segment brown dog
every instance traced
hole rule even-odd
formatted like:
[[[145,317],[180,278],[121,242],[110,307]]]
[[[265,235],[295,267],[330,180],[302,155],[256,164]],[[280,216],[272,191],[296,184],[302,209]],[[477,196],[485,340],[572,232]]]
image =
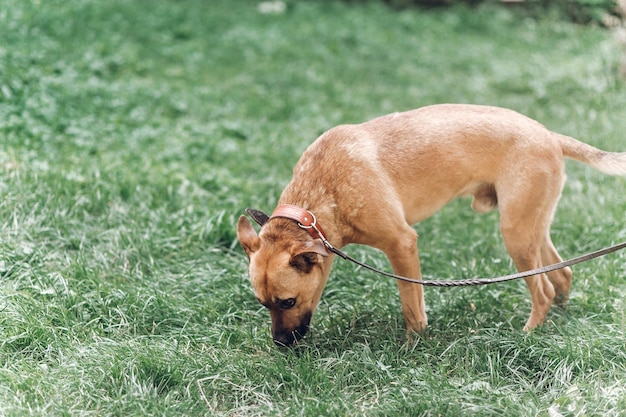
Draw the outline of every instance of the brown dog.
[[[626,153],[604,152],[574,139],[548,130],[537,122],[511,110],[476,105],[435,105],[407,112],[383,116],[362,124],[337,126],[322,135],[304,153],[294,169],[294,176],[280,197],[278,212],[270,218],[260,212],[251,212],[262,227],[259,236],[244,215],[239,218],[237,232],[239,240],[250,260],[250,276],[257,300],[270,310],[273,339],[278,345],[291,345],[306,333],[330,272],[333,256],[317,236],[300,227],[302,216],[315,215],[329,242],[338,247],[353,243],[369,245],[385,252],[396,274],[421,279],[416,231],[410,226],[429,217],[454,198],[472,195],[472,209],[482,213],[499,206],[501,230],[506,247],[518,270],[523,271],[562,261],[550,238],[550,223],[564,183],[564,157],[576,159],[610,175],[626,175]],[[567,303],[572,277],[571,269],[566,268],[543,275],[535,275],[525,280],[530,291],[532,306],[530,316],[524,328],[528,331],[542,324],[553,300],[563,306]],[[398,281],[403,314],[408,332],[423,332],[427,325],[422,286]]]

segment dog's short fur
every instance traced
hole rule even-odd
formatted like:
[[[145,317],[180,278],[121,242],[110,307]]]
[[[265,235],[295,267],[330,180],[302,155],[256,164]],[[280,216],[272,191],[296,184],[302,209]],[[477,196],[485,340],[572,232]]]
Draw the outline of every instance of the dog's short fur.
[[[331,243],[338,247],[352,243],[365,244],[383,250],[396,274],[421,279],[416,231],[410,226],[430,216],[456,197],[473,196],[472,208],[481,213],[499,207],[501,230],[505,245],[518,270],[523,271],[562,261],[550,238],[549,228],[564,182],[564,157],[576,159],[610,175],[626,175],[626,153],[605,152],[563,135],[549,131],[539,123],[511,110],[476,105],[435,105],[406,112],[387,115],[362,124],[337,126],[320,136],[304,153],[294,169],[294,176],[281,195],[279,203],[297,205],[314,213]],[[315,240],[292,220],[276,218],[266,222],[258,235],[244,215],[238,221],[238,238],[250,260],[250,277],[257,300],[270,310],[274,342],[280,345],[291,345],[306,333],[330,272],[333,257],[319,240]],[[525,331],[542,324],[553,301],[563,306],[567,303],[572,277],[571,269],[566,268],[525,279],[533,302]],[[408,333],[423,331],[427,325],[422,286],[398,281],[402,308]]]

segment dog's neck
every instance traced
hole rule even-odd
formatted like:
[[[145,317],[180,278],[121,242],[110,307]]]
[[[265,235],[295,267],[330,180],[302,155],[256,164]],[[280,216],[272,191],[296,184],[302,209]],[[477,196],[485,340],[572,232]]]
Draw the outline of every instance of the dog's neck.
[[[321,187],[316,179],[321,174],[315,170],[309,171],[311,158],[304,158],[298,164],[299,168],[290,182],[283,191],[277,205],[286,204],[294,205],[311,212],[316,218],[318,224],[322,226],[328,241],[334,246],[340,248],[354,241],[352,239],[354,231],[345,217],[346,207],[340,207],[340,200],[335,199],[332,187]]]

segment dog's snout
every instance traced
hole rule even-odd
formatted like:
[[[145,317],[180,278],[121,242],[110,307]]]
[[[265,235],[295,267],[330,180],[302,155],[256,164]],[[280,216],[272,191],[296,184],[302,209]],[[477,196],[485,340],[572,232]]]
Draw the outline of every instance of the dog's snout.
[[[291,329],[277,328],[273,326],[272,332],[273,334],[273,340],[276,345],[282,347],[289,347],[304,337],[307,332],[308,331],[312,315],[312,313],[308,312],[304,316],[301,320],[299,325],[295,329]]]
[[[280,332],[273,335],[273,340],[276,345],[280,347],[289,347],[299,340],[303,337],[299,332],[295,331],[286,331],[284,332]]]

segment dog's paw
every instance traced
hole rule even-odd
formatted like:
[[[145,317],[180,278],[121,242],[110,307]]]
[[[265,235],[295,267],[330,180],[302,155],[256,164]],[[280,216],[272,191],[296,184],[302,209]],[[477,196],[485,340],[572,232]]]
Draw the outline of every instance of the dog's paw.
[[[563,309],[565,309],[567,306],[569,299],[569,294],[567,293],[563,293],[561,294],[557,294],[554,299],[554,304],[559,307]]]

